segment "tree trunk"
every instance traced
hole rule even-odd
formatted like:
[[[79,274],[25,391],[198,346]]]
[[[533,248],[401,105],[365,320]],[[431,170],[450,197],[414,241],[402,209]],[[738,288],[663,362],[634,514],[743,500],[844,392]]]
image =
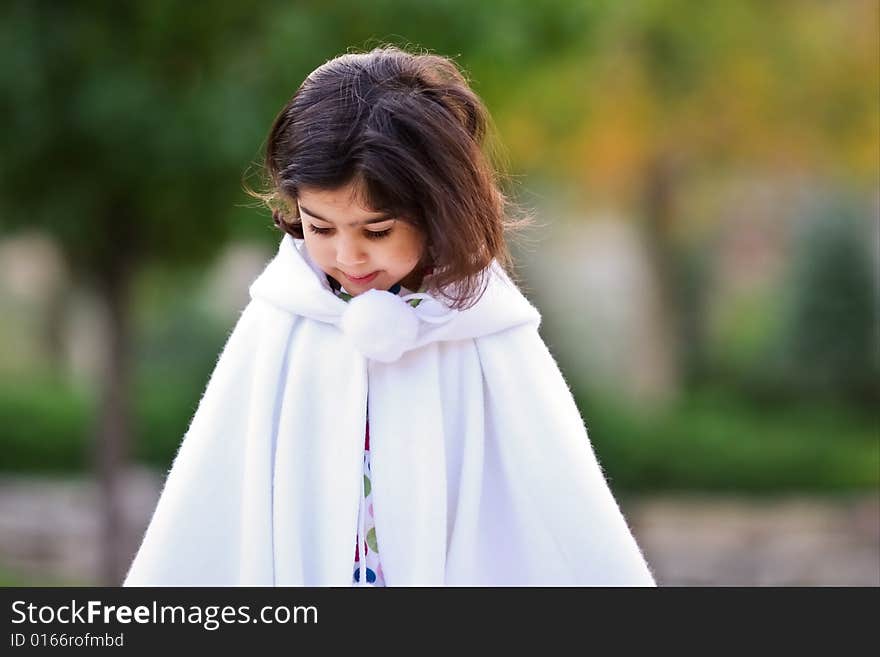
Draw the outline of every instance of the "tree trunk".
[[[689,253],[675,247],[675,231],[679,213],[677,198],[691,166],[686,154],[667,151],[658,155],[649,168],[645,188],[644,202],[652,264],[658,281],[664,313],[664,321],[674,358],[675,377],[681,388],[692,389],[699,385],[705,375],[706,365],[705,357],[706,331],[705,327],[707,282],[701,253]]]
[[[673,235],[676,212],[675,202],[680,164],[671,153],[660,153],[650,163],[646,172],[643,194],[643,210],[645,215],[650,265],[654,273],[659,300],[657,316],[658,330],[670,353],[670,384],[676,388],[680,385],[685,366],[687,345],[683,344],[682,305],[678,285]]]
[[[94,458],[98,476],[101,517],[101,565],[99,575],[103,586],[120,586],[132,556],[129,552],[129,534],[125,516],[122,481],[130,451],[130,324],[129,307],[132,276],[132,270],[123,258],[119,258],[99,280],[98,287],[106,309],[106,343],[104,368],[101,385],[99,424]]]
[[[70,290],[64,281],[53,282],[46,301],[44,329],[44,340],[51,370],[55,372],[66,372],[68,368],[66,345],[66,339],[68,304]]]

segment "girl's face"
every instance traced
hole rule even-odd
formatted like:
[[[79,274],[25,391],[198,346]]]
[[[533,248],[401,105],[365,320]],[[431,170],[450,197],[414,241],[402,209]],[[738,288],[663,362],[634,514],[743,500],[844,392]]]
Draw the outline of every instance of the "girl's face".
[[[425,244],[424,236],[415,226],[398,218],[370,211],[353,202],[353,189],[350,185],[338,190],[300,189],[297,202],[302,223],[305,245],[312,260],[327,274],[339,281],[349,293],[355,296],[369,289],[387,290],[399,282],[409,289],[416,289],[421,281],[421,273],[417,269]]]

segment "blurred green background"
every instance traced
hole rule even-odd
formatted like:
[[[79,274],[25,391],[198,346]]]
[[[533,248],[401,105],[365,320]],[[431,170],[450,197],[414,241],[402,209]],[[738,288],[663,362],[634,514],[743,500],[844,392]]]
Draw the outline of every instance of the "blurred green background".
[[[142,526],[125,543],[127,474],[132,463],[167,470],[222,346],[247,298],[247,286],[271,256],[279,239],[268,213],[243,192],[243,181],[259,186],[261,149],[273,118],[309,72],[335,55],[388,43],[454,57],[493,115],[511,195],[535,211],[537,226],[514,249],[528,295],[544,313],[542,333],[570,383],[613,491],[624,497],[689,492],[754,495],[877,493],[880,480],[878,429],[878,213],[880,209],[880,79],[877,1],[815,1],[509,1],[182,3],[158,0],[143,3],[6,1],[0,9],[0,86],[3,90],[0,177],[0,470],[11,478],[93,476],[98,485],[105,550],[99,560],[103,581],[117,580]],[[42,580],[7,567],[9,582]]]

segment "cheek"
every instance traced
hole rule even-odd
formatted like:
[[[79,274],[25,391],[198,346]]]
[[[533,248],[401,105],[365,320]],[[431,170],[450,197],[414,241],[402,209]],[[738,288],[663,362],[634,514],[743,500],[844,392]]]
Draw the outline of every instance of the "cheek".
[[[410,266],[415,266],[421,258],[423,246],[423,240],[417,233],[413,232],[406,235],[398,247],[398,252],[400,256],[400,260]]]
[[[309,239],[310,246],[317,252],[325,254],[332,252],[333,250],[332,245],[334,240],[315,235],[312,235]]]
[[[311,236],[305,236],[305,243],[308,250],[309,254],[316,263],[320,265],[324,265],[333,260],[332,250],[329,241]]]
[[[390,255],[389,261],[398,272],[409,272],[419,261],[420,252],[411,244],[404,245],[406,246],[396,248]]]

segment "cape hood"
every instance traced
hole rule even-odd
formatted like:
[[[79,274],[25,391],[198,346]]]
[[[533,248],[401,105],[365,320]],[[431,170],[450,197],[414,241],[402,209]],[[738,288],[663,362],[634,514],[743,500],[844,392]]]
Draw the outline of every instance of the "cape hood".
[[[412,294],[401,297],[379,290],[371,290],[346,302],[332,292],[326,277],[309,256],[302,240],[295,240],[287,234],[283,239],[277,255],[250,288],[251,298],[262,300],[282,311],[337,326],[366,357],[389,362],[396,360],[404,353],[433,342],[478,338],[523,324],[540,325],[540,314],[522,294],[497,262],[493,261],[487,272],[488,284],[478,303],[463,312],[451,309],[427,294]],[[404,301],[409,298],[422,298],[414,309]]]

